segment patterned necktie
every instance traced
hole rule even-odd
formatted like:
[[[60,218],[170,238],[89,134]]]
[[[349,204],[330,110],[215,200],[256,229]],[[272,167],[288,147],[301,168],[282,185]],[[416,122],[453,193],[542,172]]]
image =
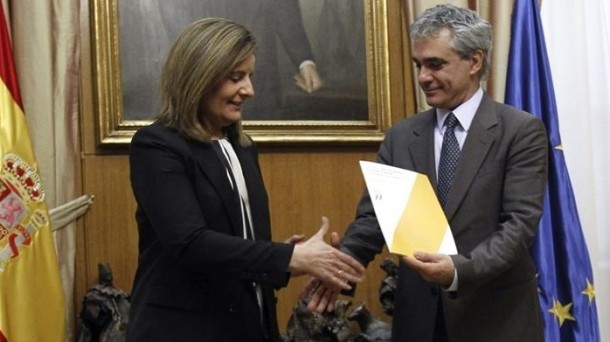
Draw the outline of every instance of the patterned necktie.
[[[450,112],[444,123],[446,129],[444,133],[439,165],[438,172],[438,195],[440,203],[444,207],[452,182],[455,170],[457,166],[460,155],[460,147],[454,133],[454,129],[459,122],[453,113]]]

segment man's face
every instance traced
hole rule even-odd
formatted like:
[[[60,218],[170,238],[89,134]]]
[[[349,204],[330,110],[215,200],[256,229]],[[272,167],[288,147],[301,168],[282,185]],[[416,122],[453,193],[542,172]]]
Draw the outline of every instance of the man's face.
[[[462,59],[451,46],[451,32],[446,29],[439,32],[438,36],[418,39],[413,41],[413,60],[416,65],[418,74],[418,82],[425,94],[427,103],[433,107],[451,110],[463,103],[475,93],[479,87],[478,73],[482,66],[483,55],[480,51],[468,58]]]

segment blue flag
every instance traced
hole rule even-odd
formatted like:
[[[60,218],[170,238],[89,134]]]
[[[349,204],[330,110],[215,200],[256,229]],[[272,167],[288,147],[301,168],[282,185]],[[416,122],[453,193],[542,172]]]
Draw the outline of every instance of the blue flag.
[[[512,18],[511,39],[505,99],[506,103],[531,113],[538,117],[545,123],[549,136],[549,176],[544,209],[538,233],[531,252],[537,266],[541,308],[544,318],[546,341],[576,341],[591,342],[600,341],[594,282],[591,265],[578,214],[571,184],[566,166],[561,143],[555,97],[537,0],[515,0]]]

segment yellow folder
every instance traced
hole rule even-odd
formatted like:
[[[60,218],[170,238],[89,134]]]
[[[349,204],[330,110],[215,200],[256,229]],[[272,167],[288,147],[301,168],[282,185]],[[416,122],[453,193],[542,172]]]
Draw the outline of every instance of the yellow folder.
[[[390,253],[412,256],[415,251],[422,251],[431,253],[458,254],[448,222],[427,176],[419,173],[383,164],[366,161],[359,161],[365,181],[377,218]]]

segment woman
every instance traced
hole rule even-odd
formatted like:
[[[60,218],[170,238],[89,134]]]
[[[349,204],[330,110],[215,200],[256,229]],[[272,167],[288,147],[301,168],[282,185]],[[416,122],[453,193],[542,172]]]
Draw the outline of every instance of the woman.
[[[242,104],[254,95],[251,81],[255,62],[255,39],[244,27],[224,19],[208,18],[193,23],[181,33],[171,49],[162,74],[161,109],[154,124],[139,130],[132,139],[130,154],[132,188],[138,205],[136,216],[139,233],[139,260],[132,293],[127,341],[280,341],[275,309],[274,287],[286,286],[290,275],[311,274],[342,288],[349,288],[348,282],[357,282],[363,279],[363,268],[357,261],[323,242],[323,238],[329,227],[325,219],[320,231],[307,241],[296,244],[303,236],[294,236],[284,244],[271,242],[268,201],[257,159],[257,153],[249,137],[241,129]]]

